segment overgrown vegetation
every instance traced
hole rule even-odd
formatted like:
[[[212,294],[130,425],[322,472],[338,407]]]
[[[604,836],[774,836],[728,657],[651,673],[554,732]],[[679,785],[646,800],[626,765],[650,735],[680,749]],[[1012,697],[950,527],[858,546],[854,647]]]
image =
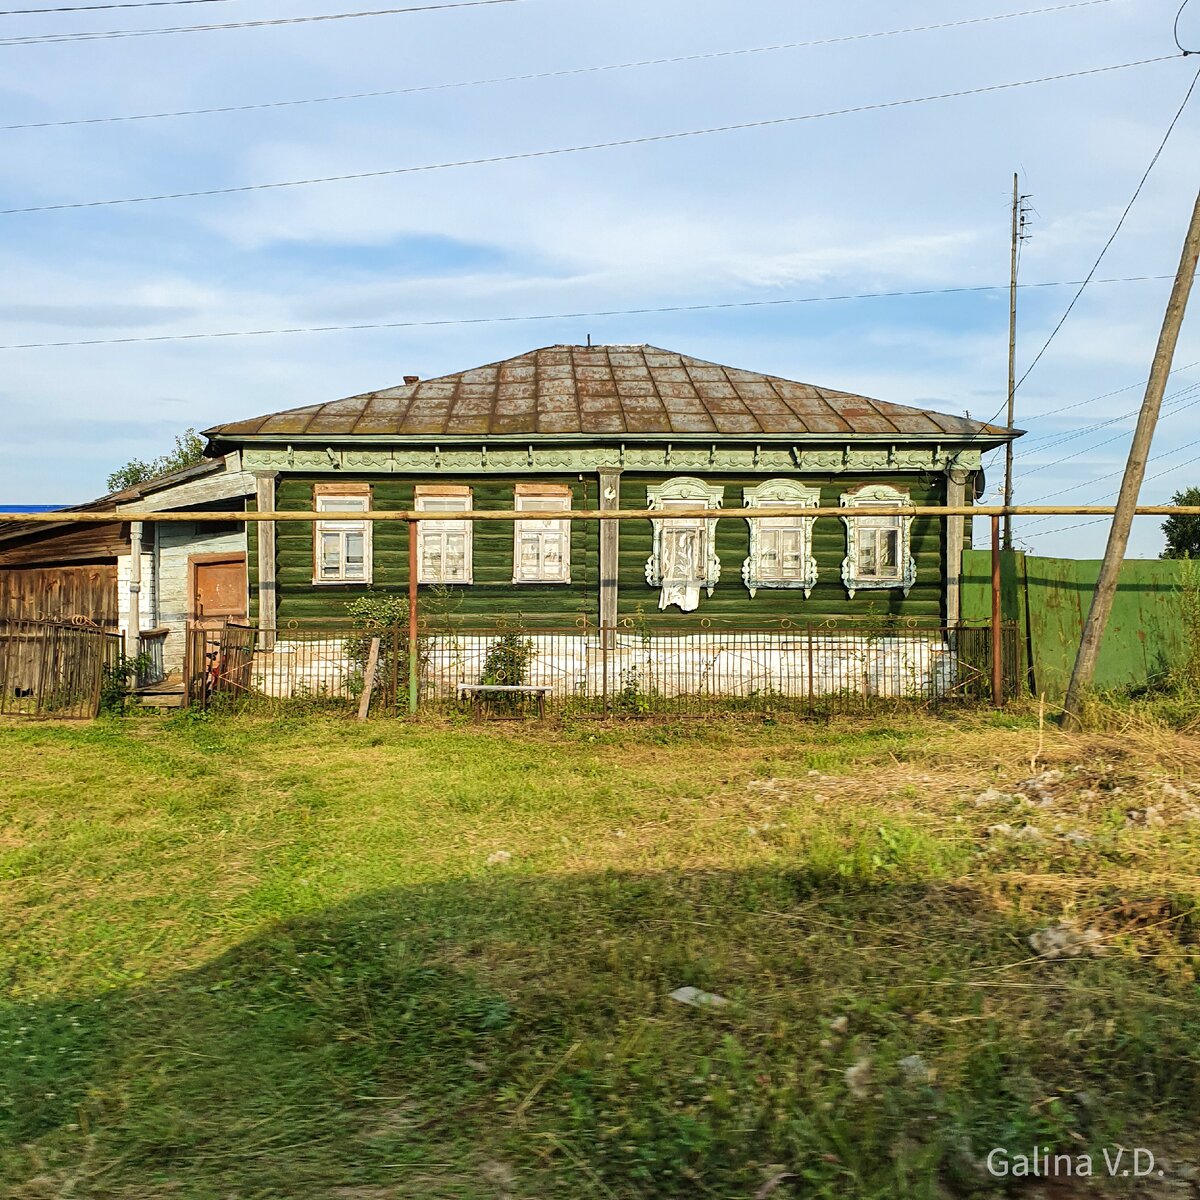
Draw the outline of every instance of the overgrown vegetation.
[[[1190,1131],[1200,1096],[1196,853],[1200,850],[1200,745],[1150,725],[1072,738],[1026,717],[1002,715],[766,726],[759,723],[449,729],[405,724],[172,718],[77,726],[0,726],[6,769],[1,808],[0,1192],[25,1200],[55,1196],[397,1200],[401,1197],[940,1197],[985,1189],[988,1148],[1150,1146],[1173,1187],[1200,1158]],[[1039,958],[1028,937],[1064,921],[1086,938],[1077,957]],[[685,984],[725,997],[722,1008],[688,1008],[668,995]]]
[[[107,487],[110,492],[120,491],[169,473],[200,463],[204,456],[204,439],[191,427],[175,438],[174,449],[149,461],[135,458],[108,476]]]
[[[520,628],[506,630],[491,640],[483,660],[479,681],[481,685],[496,687],[519,687],[528,685],[529,670],[534,654],[534,643]],[[488,698],[489,707],[503,711],[519,711],[529,702],[526,695],[519,693],[496,693]]]
[[[152,657],[149,652],[144,651],[131,657],[122,653],[114,662],[104,664],[101,669],[101,679],[99,703],[99,713],[109,716],[124,715],[132,686],[137,679],[149,669],[152,663]]]

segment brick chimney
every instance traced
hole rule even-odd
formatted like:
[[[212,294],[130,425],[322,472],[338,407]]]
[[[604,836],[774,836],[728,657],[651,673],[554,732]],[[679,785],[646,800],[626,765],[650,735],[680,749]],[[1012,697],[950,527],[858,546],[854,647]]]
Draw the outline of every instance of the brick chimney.
[[[415,375],[406,375],[402,378],[404,379],[404,384],[410,386],[419,382],[421,376]]]

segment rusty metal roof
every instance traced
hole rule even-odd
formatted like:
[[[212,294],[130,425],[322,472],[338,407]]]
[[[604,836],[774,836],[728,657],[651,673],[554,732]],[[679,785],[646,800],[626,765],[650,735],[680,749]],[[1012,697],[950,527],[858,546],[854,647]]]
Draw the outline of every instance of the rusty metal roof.
[[[647,345],[554,345],[466,371],[214,427],[204,433],[219,442],[261,438],[300,439],[546,436],[632,437],[734,435],[900,438],[977,438],[983,445],[1017,435],[1018,431],[718,364]]]

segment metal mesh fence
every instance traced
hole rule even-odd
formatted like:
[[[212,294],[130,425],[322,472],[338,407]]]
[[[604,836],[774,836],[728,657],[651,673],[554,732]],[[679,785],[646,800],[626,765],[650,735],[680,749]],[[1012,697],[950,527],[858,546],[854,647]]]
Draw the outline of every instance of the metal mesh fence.
[[[605,628],[582,624],[571,628],[527,630],[514,622],[423,625],[416,648],[420,709],[471,709],[477,717],[523,716],[546,711],[563,715],[633,717],[716,714],[739,711],[804,713],[991,702],[991,628],[782,622],[770,627],[713,627],[681,632],[650,621],[631,621]],[[316,709],[348,713],[357,709],[366,683],[372,641],[377,640],[370,709],[375,714],[408,712],[408,630],[400,625],[358,630],[284,629],[276,632],[231,625],[219,630],[192,630],[187,689],[191,703],[286,710]],[[1017,629],[1005,625],[1001,647],[1007,696],[1018,692]]]

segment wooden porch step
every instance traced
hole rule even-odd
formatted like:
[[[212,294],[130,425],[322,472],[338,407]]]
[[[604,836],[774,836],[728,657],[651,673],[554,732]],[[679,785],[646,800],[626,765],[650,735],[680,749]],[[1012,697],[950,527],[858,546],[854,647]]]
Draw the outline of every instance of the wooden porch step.
[[[184,686],[182,682],[176,681],[166,681],[135,690],[134,695],[144,707],[173,708],[181,708],[184,704]]]

